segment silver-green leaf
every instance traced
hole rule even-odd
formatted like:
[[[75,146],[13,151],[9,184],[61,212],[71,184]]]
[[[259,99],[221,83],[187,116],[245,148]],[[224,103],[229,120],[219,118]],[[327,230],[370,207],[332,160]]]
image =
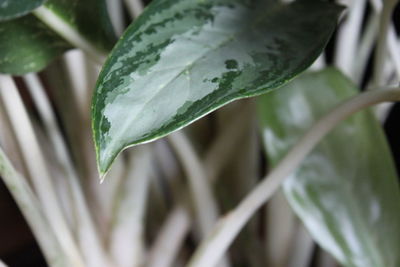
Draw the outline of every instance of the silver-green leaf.
[[[359,113],[344,121],[317,146],[292,176],[287,179],[283,186],[286,197],[293,208],[302,220],[316,241],[339,260],[344,266],[355,267],[400,267],[400,190],[392,158],[381,126],[370,111]],[[310,127],[319,118],[340,102],[356,94],[358,89],[337,70],[329,69],[320,72],[303,75],[280,90],[259,98],[258,103],[263,137],[269,161],[273,167]]]
[[[112,52],[99,77],[93,101],[92,114],[92,121],[99,168],[101,175],[105,173],[119,152],[128,146],[155,140],[183,127],[212,111],[236,99],[258,95],[281,85],[309,66],[322,51],[333,31],[342,8],[334,4],[321,1],[310,2],[297,1],[291,4],[285,4],[271,0],[155,0],[135,22],[129,27]]]

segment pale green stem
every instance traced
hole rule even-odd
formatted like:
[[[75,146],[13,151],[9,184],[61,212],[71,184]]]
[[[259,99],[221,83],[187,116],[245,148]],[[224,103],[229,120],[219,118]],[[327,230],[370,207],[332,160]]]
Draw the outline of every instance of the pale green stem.
[[[118,36],[121,36],[123,32],[125,27],[124,24],[124,17],[122,0],[107,0],[107,5],[111,21],[113,25],[115,31]]]
[[[55,193],[55,189],[47,168],[45,160],[28,115],[13,79],[9,76],[4,75],[0,75],[0,95],[3,100],[5,109],[9,117],[31,178],[38,195],[45,214],[61,246],[74,267],[81,267],[85,266],[76,243],[61,211],[61,207],[58,199]]]
[[[337,124],[354,113],[360,110],[375,104],[388,101],[400,101],[400,87],[395,89],[377,90],[362,93],[341,104],[317,122],[299,141],[287,154],[270,174],[266,176],[252,192],[232,211],[220,220],[218,224],[196,251],[188,265],[190,267],[213,267],[226,251],[237,235],[243,227],[252,216],[279,188],[282,183],[300,164],[325,135],[331,131]]]
[[[395,6],[398,0],[385,0],[383,5],[383,9],[380,16],[380,22],[378,34],[378,41],[375,54],[374,63],[374,67],[372,87],[375,88],[384,85],[383,75],[384,67],[385,62],[387,53],[387,45],[388,33],[392,14]]]
[[[366,0],[352,0],[350,6],[348,9],[347,16],[343,22],[342,22],[338,31],[337,41],[335,49],[335,65],[350,77],[353,77],[354,69],[354,56],[357,50],[358,41],[362,24],[363,17],[366,4]]]
[[[41,117],[51,143],[54,148],[56,156],[66,175],[68,187],[63,190],[70,190],[72,194],[71,204],[77,211],[77,225],[79,240],[81,245],[81,249],[86,259],[88,266],[100,267],[101,266],[111,266],[107,257],[95,225],[85,199],[78,176],[70,158],[67,147],[57,123],[49,101],[46,95],[43,87],[39,79],[36,74],[29,74],[23,77]]]
[[[144,5],[142,0],[125,0],[125,2],[128,8],[128,10],[132,18],[135,18],[139,16],[142,12],[144,8]]]
[[[213,195],[211,187],[203,166],[195,151],[186,137],[182,131],[176,132],[168,136],[168,139],[181,163],[189,181],[189,185],[194,202],[196,212],[198,217],[201,234],[202,238],[209,234],[217,220],[219,212],[218,210],[217,203]],[[223,259],[220,266],[229,266],[227,259]]]
[[[149,252],[148,258],[147,262],[145,266],[150,267],[170,267],[174,266],[174,262],[178,256],[179,251],[185,239],[186,235],[190,229],[190,225],[192,221],[189,214],[188,210],[183,206],[179,206],[172,210],[162,227],[153,246]]]
[[[128,169],[125,181],[121,183],[121,188],[119,192],[116,211],[113,215],[113,221],[110,240],[110,250],[116,263],[121,267],[139,267],[143,265],[144,259],[144,250],[145,246],[144,237],[144,228],[145,230],[144,217],[146,208],[148,192],[150,180],[150,175],[152,156],[152,148],[150,143],[149,145],[139,146],[131,151],[129,163],[126,167]]]
[[[98,49],[94,46],[83,36],[75,29],[69,24],[49,8],[44,5],[32,11],[35,16],[71,44],[87,53],[95,62],[101,65],[103,64],[105,60],[106,54]]]
[[[297,227],[295,227],[294,241],[293,242],[291,248],[292,253],[288,255],[289,262],[287,266],[290,267],[306,267],[310,266],[312,261],[314,248],[316,246],[312,238],[301,222],[297,220]],[[325,267],[324,265],[320,267]]]
[[[65,256],[62,252],[53,232],[41,209],[40,204],[34,193],[27,182],[27,179],[21,176],[15,169],[3,151],[0,146],[0,176],[6,186],[9,190],[25,218],[37,240],[49,266],[58,267],[67,267]]]

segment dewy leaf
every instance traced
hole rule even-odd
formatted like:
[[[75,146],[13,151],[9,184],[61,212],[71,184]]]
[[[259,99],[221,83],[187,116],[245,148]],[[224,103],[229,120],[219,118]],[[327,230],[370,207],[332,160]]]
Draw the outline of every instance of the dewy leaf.
[[[107,10],[106,0],[48,0],[43,7],[56,15],[56,17],[71,27],[83,37],[86,40],[102,51],[107,52],[111,50],[116,41],[116,37]],[[58,21],[54,22],[58,24]]]
[[[258,95],[281,85],[309,66],[321,52],[335,27],[338,16],[342,8],[334,4],[320,1],[288,4],[283,4],[270,0],[255,0],[251,1],[237,0],[155,0],[129,28],[117,44],[102,71],[98,80],[92,108],[92,119],[99,169],[102,174],[106,172],[117,154],[128,146],[146,142],[159,138],[187,125],[223,105],[240,98]]]
[[[370,111],[359,113],[344,121],[315,148],[294,174],[287,179],[283,186],[287,198],[293,208],[303,221],[315,240],[324,248],[335,256],[343,265],[351,267],[400,267],[400,193],[394,166],[386,140],[380,125]],[[340,102],[356,94],[356,87],[334,68],[316,73],[303,75],[280,90],[258,99],[259,113],[261,121],[263,138],[270,163],[274,166],[310,127],[319,118]]]
[[[51,61],[69,48],[71,46],[54,33],[45,25],[32,15],[26,15],[26,16],[10,21],[0,22],[0,73],[4,73],[16,75],[21,75],[30,72],[36,72],[41,70]]]
[[[3,21],[17,18],[27,14],[33,10],[34,9],[42,5],[45,1],[46,0],[0,0],[0,21]]]

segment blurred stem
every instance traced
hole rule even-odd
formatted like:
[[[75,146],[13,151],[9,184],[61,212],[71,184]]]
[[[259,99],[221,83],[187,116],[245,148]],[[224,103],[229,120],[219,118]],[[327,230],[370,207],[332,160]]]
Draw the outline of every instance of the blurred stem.
[[[35,16],[71,44],[78,48],[82,50],[89,55],[92,60],[101,65],[103,64],[105,60],[106,54],[98,49],[94,46],[83,36],[70,25],[60,17],[55,14],[52,10],[43,5],[32,12]]]
[[[56,156],[66,175],[67,184],[70,186],[63,190],[68,190],[72,193],[71,206],[75,208],[77,213],[77,221],[78,235],[82,250],[89,266],[111,266],[107,257],[98,233],[85,199],[78,176],[70,158],[67,147],[56,121],[55,115],[41,83],[36,74],[29,74],[23,77],[25,81],[41,117],[45,128],[55,152]]]
[[[218,218],[219,213],[216,200],[213,195],[211,187],[203,166],[201,162],[186,136],[181,132],[176,132],[168,136],[170,143],[175,151],[180,161],[189,181],[190,188],[194,201],[195,209],[200,223],[201,235],[204,237],[209,234]],[[221,262],[221,266],[230,266],[226,258]]]
[[[125,2],[128,8],[128,10],[130,14],[133,19],[137,18],[142,12],[144,8],[144,5],[142,0],[125,0]]]
[[[44,255],[49,266],[58,267],[67,267],[68,265],[66,261],[65,256],[61,251],[59,244],[55,237],[54,233],[50,229],[49,223],[43,214],[38,200],[27,182],[27,179],[21,176],[12,165],[3,151],[0,146],[0,176],[9,190],[29,225]]]
[[[376,87],[384,85],[383,75],[384,71],[384,66],[386,58],[387,48],[387,43],[389,27],[392,18],[392,14],[396,5],[397,0],[384,0],[383,3],[383,10],[381,11],[379,28],[378,35],[378,41],[374,61],[374,67],[372,87],[376,88]]]
[[[283,181],[299,166],[302,161],[312,150],[326,134],[327,134],[340,122],[354,113],[362,109],[381,102],[392,101],[400,101],[400,87],[395,89],[377,90],[366,92],[353,97],[341,104],[332,111],[319,120],[297,143],[286,155],[272,172],[264,178],[248,196],[232,211],[219,221],[214,229],[196,251],[188,265],[190,267],[213,267],[225,252],[234,239],[242,228],[251,217],[279,188]]]
[[[139,146],[130,152],[130,157],[127,167],[126,179],[121,184],[117,201],[114,209],[112,230],[110,240],[110,249],[114,259],[119,267],[139,267],[143,265],[144,259],[144,250],[145,246],[144,237],[144,216],[146,208],[148,192],[150,180],[150,175],[152,156],[152,145]]]
[[[45,214],[60,244],[67,256],[73,266],[80,267],[84,267],[84,262],[71,232],[61,211],[59,201],[56,195],[52,180],[49,174],[44,157],[34,131],[27,112],[13,80],[10,76],[0,75],[0,95],[4,102],[5,109],[9,117],[21,150],[31,178],[38,195]]]

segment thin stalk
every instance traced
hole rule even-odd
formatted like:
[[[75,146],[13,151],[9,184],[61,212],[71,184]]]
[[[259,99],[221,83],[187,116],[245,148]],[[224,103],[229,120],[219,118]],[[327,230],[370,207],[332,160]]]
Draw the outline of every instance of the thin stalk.
[[[280,162],[275,169],[260,182],[256,187],[236,208],[220,220],[218,224],[196,251],[188,265],[190,267],[213,267],[227,250],[229,246],[242,228],[251,217],[279,188],[283,181],[299,166],[302,161],[312,150],[326,134],[327,134],[340,122],[354,113],[369,106],[382,102],[400,100],[400,87],[395,89],[377,90],[366,92],[349,99],[334,109],[317,122],[299,141],[287,154]]]
[[[41,117],[45,128],[51,143],[54,148],[56,156],[62,167],[66,177],[68,188],[72,194],[71,204],[77,211],[78,234],[81,245],[81,249],[89,266],[111,266],[107,257],[98,234],[81,187],[79,179],[68,152],[67,146],[59,128],[57,124],[55,116],[40,80],[36,74],[29,74],[23,77],[30,93]]]
[[[59,201],[55,193],[54,186],[48,171],[45,160],[28,115],[13,79],[9,76],[4,75],[0,75],[0,96],[3,100],[6,111],[9,117],[24,158],[28,170],[35,188],[39,197],[40,201],[44,208],[44,212],[61,246],[73,265],[77,267],[83,267],[84,263],[72,234],[61,211]]]
[[[383,71],[386,58],[387,50],[388,33],[390,24],[392,18],[391,17],[395,6],[398,0],[387,0],[383,2],[383,8],[380,16],[380,20],[378,36],[378,41],[374,61],[374,66],[372,87],[376,88],[383,85],[384,81],[383,80]]]
[[[353,76],[356,83],[360,85],[364,74],[367,63],[373,49],[373,46],[376,40],[378,34],[379,24],[379,15],[377,11],[370,13],[366,25],[365,30],[361,38],[358,49],[356,55],[355,66]]]
[[[58,267],[64,267],[68,266],[65,257],[60,248],[60,246],[41,209],[40,204],[34,193],[27,182],[27,179],[21,176],[15,169],[3,151],[0,146],[0,176],[20,209],[31,229],[38,243],[49,266]]]
[[[121,36],[124,30],[125,26],[124,21],[124,17],[122,0],[108,0],[106,1],[111,21],[113,25],[115,31],[118,36]]]
[[[315,244],[312,238],[302,223],[298,221],[297,226],[295,229],[296,231],[294,235],[294,239],[291,251],[293,252],[288,256],[289,262],[288,267],[306,267],[310,266],[311,262],[312,262],[313,252],[315,248]]]
[[[187,210],[184,206],[178,206],[170,213],[166,221],[163,225],[158,236],[152,248],[149,253],[147,262],[145,266],[150,267],[173,267],[174,261],[178,256],[179,251],[183,243],[187,233],[190,229],[191,219]]]
[[[139,16],[142,12],[144,8],[144,5],[142,0],[125,0],[125,2],[128,8],[128,10],[132,18],[135,18]]]
[[[217,220],[219,213],[216,200],[214,198],[210,184],[201,162],[193,148],[190,144],[183,132],[176,132],[168,136],[170,143],[175,151],[180,161],[189,181],[189,185],[193,198],[196,212],[198,217],[201,234],[202,238],[209,234]],[[227,259],[223,259],[220,266],[229,266]]]
[[[266,219],[266,226],[265,237],[268,266],[274,267],[287,266],[294,237],[295,216],[286,199],[281,189],[271,198],[270,202],[267,206]]]
[[[82,50],[86,53],[98,64],[102,65],[105,60],[106,54],[93,45],[83,36],[64,20],[53,12],[52,10],[43,5],[32,12],[35,16],[67,41],[76,47]]]
[[[122,188],[119,192],[118,200],[116,210],[113,217],[114,221],[111,234],[110,243],[110,250],[116,263],[121,267],[138,267],[143,265],[145,245],[144,242],[144,217],[146,208],[148,192],[150,180],[150,175],[152,155],[151,145],[136,147],[127,166],[128,171],[126,179],[122,184]]]
[[[338,35],[335,52],[335,65],[340,69],[347,75],[351,77],[354,72],[354,60],[353,56],[354,56],[357,50],[357,46],[359,38],[364,12],[366,5],[366,1],[353,0],[348,10],[347,17],[342,23],[338,31]]]

